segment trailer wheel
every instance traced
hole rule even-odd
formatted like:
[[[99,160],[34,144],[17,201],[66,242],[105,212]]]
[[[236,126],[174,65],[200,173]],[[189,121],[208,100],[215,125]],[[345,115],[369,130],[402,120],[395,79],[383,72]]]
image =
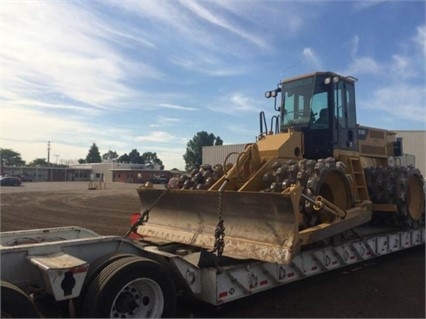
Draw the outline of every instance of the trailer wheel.
[[[81,291],[76,304],[77,315],[82,316],[83,306],[86,294],[90,286],[93,281],[105,267],[119,259],[127,257],[135,256],[135,255],[119,253],[117,252],[113,252],[95,259],[94,261],[90,263],[89,269],[87,274]]]
[[[174,315],[176,304],[176,293],[174,283],[168,274],[160,264],[154,261],[140,257],[126,257],[117,260],[105,267],[91,283],[84,299],[83,312],[83,317],[128,318],[170,317]]]
[[[27,294],[19,288],[12,284],[1,280],[1,318],[40,318],[40,314],[37,309],[33,302]]]

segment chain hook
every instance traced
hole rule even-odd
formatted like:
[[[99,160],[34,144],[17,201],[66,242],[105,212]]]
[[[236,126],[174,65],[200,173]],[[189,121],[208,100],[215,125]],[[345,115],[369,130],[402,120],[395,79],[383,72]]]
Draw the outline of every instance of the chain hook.
[[[140,216],[136,222],[132,224],[130,228],[127,232],[122,238],[126,238],[131,232],[135,232],[136,233],[138,226],[144,225],[149,219],[149,214],[152,209],[153,208],[157,205],[160,200],[170,189],[168,186],[165,186],[165,189],[158,197],[149,208],[145,209],[140,215]]]

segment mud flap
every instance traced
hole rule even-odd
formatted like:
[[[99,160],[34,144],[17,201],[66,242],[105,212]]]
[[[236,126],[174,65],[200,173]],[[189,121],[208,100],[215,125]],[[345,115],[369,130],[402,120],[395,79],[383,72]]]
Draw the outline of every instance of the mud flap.
[[[225,244],[223,255],[229,257],[241,259],[253,259],[283,264],[288,264],[299,249],[297,214],[298,205],[300,197],[300,187],[296,187],[284,193],[241,192],[229,191],[222,191],[222,214],[225,230]],[[209,250],[213,249],[215,241],[215,230],[218,222],[219,196],[219,191],[185,190],[169,190],[150,211],[148,223],[138,227],[137,233],[142,236],[149,237],[201,247]],[[137,189],[141,202],[141,211],[151,206],[165,190],[145,188],[141,187]]]

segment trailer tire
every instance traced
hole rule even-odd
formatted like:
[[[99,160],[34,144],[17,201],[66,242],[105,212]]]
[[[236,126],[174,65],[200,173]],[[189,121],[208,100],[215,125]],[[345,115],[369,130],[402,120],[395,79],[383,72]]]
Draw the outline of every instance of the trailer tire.
[[[173,281],[162,265],[152,260],[137,256],[133,257],[125,257],[114,261],[104,268],[93,280],[88,289],[84,300],[82,317],[102,317],[107,318],[119,317],[123,318],[136,317],[140,318],[145,317],[171,317],[174,315],[176,306],[176,289]]]
[[[122,258],[136,256],[134,255],[114,252],[100,257],[91,262],[82,288],[76,304],[77,315],[80,316],[82,315],[83,306],[86,294],[90,286],[93,281],[99,274],[102,270],[110,264]]]
[[[30,298],[26,293],[16,286],[10,283],[1,280],[1,318],[40,318],[40,314],[33,302]]]

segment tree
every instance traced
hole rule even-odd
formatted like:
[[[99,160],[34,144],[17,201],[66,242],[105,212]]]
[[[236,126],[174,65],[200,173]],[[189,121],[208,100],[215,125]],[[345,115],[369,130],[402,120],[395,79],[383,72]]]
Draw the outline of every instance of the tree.
[[[88,154],[86,157],[86,162],[89,163],[99,163],[101,162],[101,158],[99,150],[96,144],[94,142],[89,150]]]
[[[145,152],[142,156],[144,163],[149,163],[155,165],[160,165],[160,170],[164,170],[164,166],[162,160],[158,158],[156,152],[152,153],[153,152]]]
[[[117,161],[121,163],[130,163],[130,158],[128,154],[126,153],[124,154],[119,157],[118,157]]]
[[[185,169],[188,170],[195,166],[198,166],[202,164],[202,147],[205,146],[222,145],[223,143],[219,136],[217,137],[210,133],[210,134],[204,131],[201,131],[194,135],[193,139],[188,142],[187,145],[186,152],[183,156],[185,163]]]
[[[117,153],[117,152],[109,150],[108,152],[102,155],[102,160],[114,160],[118,158],[119,157]]]
[[[27,165],[33,167],[39,166],[40,167],[44,167],[48,166],[48,164],[45,158],[37,158],[35,159]]]
[[[154,165],[159,165],[163,167],[163,163],[157,156],[156,152],[152,153],[153,152],[146,152],[142,154],[142,158],[144,162],[144,163],[149,164],[147,163],[151,163]],[[163,169],[162,167],[161,169]]]
[[[215,146],[222,145],[223,145],[223,141],[218,135],[215,140],[214,146],[215,144]]]
[[[0,152],[1,164],[3,166],[21,166],[25,165],[25,161],[22,160],[21,155],[20,153],[16,152],[11,149],[8,149],[0,148]]]
[[[137,150],[138,149],[133,149],[129,154],[130,163],[137,164],[144,164],[143,158],[142,158],[140,154]]]

